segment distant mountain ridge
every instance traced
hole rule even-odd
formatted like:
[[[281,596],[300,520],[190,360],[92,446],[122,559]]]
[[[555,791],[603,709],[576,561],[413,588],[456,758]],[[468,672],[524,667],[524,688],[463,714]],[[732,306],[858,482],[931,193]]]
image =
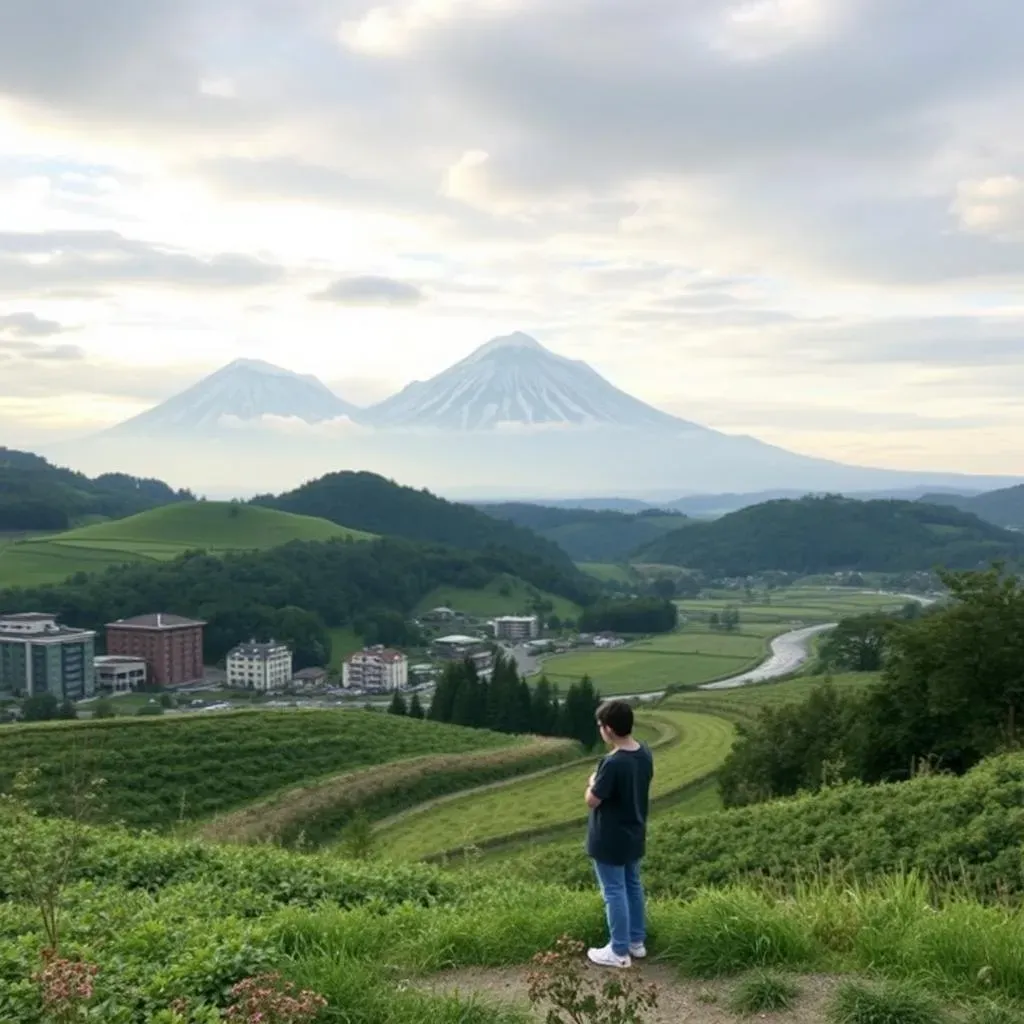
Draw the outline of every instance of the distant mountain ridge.
[[[367,470],[443,492],[516,498],[521,495],[618,494],[627,498],[648,493],[850,492],[910,488],[984,491],[1019,480],[853,466],[792,452],[748,436],[726,434],[661,411],[617,388],[585,363],[551,352],[532,337],[519,332],[494,339],[429,380],[412,383],[383,402],[364,408],[342,400],[319,380],[254,360],[237,360],[178,395],[96,437],[49,449],[74,466],[140,468],[152,465],[152,440],[160,441],[162,454],[187,466],[189,485],[223,494],[226,487],[285,491],[296,479],[318,477],[338,469]]]
[[[983,567],[998,559],[1017,564],[1024,562],[1024,536],[1001,529],[959,509],[908,501],[861,501],[832,496],[773,501],[743,509],[710,522],[693,522],[656,540],[636,554],[641,560],[682,566],[724,576],[742,576],[772,570],[806,573],[845,571],[913,571],[940,568],[971,569]]]
[[[668,513],[655,509],[648,509],[633,513],[615,511],[551,507],[538,504],[517,503],[481,504],[476,506],[488,515],[509,521],[533,531],[557,544],[577,562],[617,562],[627,560],[633,552],[682,525],[687,519],[680,513]]]
[[[950,506],[976,515],[980,518],[997,526],[1019,530],[1024,530],[1024,484],[971,496],[929,493],[919,500],[925,502]]]

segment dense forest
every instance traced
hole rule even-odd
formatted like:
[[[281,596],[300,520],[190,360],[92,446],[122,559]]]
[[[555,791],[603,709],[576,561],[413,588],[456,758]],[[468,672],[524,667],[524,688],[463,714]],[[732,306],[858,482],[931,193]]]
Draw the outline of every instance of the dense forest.
[[[873,615],[851,620],[822,652],[828,658],[840,658],[839,668],[882,668],[881,680],[859,692],[840,691],[826,681],[802,703],[765,708],[754,726],[741,727],[741,736],[719,775],[726,804],[745,804],[820,788],[830,782],[857,780],[869,783],[902,780],[911,775],[937,771],[962,773],[994,753],[1020,747],[1024,719],[1024,582],[997,569],[943,575],[952,601],[921,614],[885,620]]]
[[[106,474],[92,479],[82,474],[55,466],[37,455],[0,447],[0,531],[37,531],[63,530],[88,517],[120,518],[173,502],[195,500],[189,491],[175,491],[160,480],[142,479],[122,474]]]
[[[952,494],[930,494],[921,499],[924,502],[953,507],[975,515],[981,519],[998,526],[1009,528],[1024,529],[1024,484],[972,496]]]
[[[812,574],[848,570],[895,572],[932,569],[938,566],[950,569],[974,569],[1000,559],[1015,563],[1024,560],[1024,536],[1001,529],[961,510],[915,502],[882,500],[862,501],[835,496],[773,501],[741,510],[713,522],[688,524],[645,547],[639,555],[646,561],[685,566],[717,576],[742,576],[769,570]]]
[[[685,521],[685,516],[656,509],[647,509],[634,514],[618,511],[557,507],[525,503],[478,504],[479,509],[493,517],[508,521],[535,532],[558,545],[573,559],[580,562],[617,562],[626,560],[638,549],[677,528]]]
[[[655,597],[617,600],[601,600],[585,609],[580,622],[580,628],[585,632],[602,632],[607,631],[634,634],[663,633],[675,630],[678,624],[678,607],[670,600]]]
[[[470,552],[394,539],[369,542],[293,543],[266,551],[229,554],[219,557],[196,552],[167,563],[130,565],[97,575],[80,574],[58,585],[0,591],[0,611],[51,611],[67,624],[96,629],[115,619],[152,611],[165,611],[206,620],[206,657],[218,661],[240,639],[273,637],[294,645],[297,668],[325,663],[330,649],[326,627],[354,626],[375,640],[388,639],[398,617],[408,616],[420,599],[438,586],[481,588],[501,573],[520,577],[537,586],[585,599],[590,595],[579,589],[576,572],[560,574],[548,561],[508,549]]]
[[[447,501],[427,491],[404,486],[372,473],[347,471],[329,474],[279,496],[264,495],[253,498],[253,503],[288,512],[318,517],[349,527],[385,536],[399,537],[418,542],[441,544],[470,551],[503,550],[516,552],[531,559],[537,565],[546,563],[550,566],[551,580],[531,579],[537,586],[576,600],[585,599],[593,589],[592,583],[581,576],[569,556],[554,543],[512,523],[489,516],[469,505]],[[573,594],[560,589],[569,577],[577,577],[577,587]]]
[[[588,676],[570,686],[564,697],[545,677],[532,689],[519,674],[514,659],[498,654],[491,679],[481,678],[471,662],[455,663],[447,667],[439,682],[427,717],[433,720],[515,734],[531,733],[539,735],[562,736],[575,739],[589,750],[597,745],[599,738],[595,714],[601,699]],[[396,699],[391,711],[401,713],[402,705]]]

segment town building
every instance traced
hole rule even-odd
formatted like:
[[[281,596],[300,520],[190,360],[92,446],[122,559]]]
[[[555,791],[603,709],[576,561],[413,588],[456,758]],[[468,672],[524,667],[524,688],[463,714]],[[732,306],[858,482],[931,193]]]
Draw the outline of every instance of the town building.
[[[489,677],[493,670],[494,656],[486,641],[478,637],[455,634],[439,638],[431,644],[431,652],[438,660],[447,662],[468,660],[472,662],[480,676]]]
[[[249,689],[266,692],[288,686],[293,677],[293,652],[284,644],[272,640],[268,643],[260,643],[252,639],[249,643],[241,644],[230,650],[226,662],[228,688]]]
[[[326,687],[328,676],[327,670],[321,667],[310,667],[295,672],[293,676],[293,682],[296,686],[311,689]]]
[[[540,625],[538,616],[503,616],[495,618],[492,623],[495,639],[516,643],[534,639],[538,637],[540,632]]]
[[[55,615],[46,613],[0,614],[0,691],[12,692],[17,696],[33,696],[51,692],[59,701],[80,700],[95,695],[94,676],[95,632],[59,625]]]
[[[407,688],[409,675],[408,658],[404,653],[381,646],[373,646],[351,654],[345,661],[343,668],[343,687],[348,688],[392,691]]]
[[[116,621],[106,625],[107,654],[141,658],[146,662],[149,682],[155,686],[174,686],[201,681],[204,676],[203,653],[203,622],[168,613],[154,613]]]
[[[115,694],[130,693],[141,689],[146,685],[147,673],[146,662],[140,658],[116,655],[106,655],[94,657],[95,689],[99,692]]]

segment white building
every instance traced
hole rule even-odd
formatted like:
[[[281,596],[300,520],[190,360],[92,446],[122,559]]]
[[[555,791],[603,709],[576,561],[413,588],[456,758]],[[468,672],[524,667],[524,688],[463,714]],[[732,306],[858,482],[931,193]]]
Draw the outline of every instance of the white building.
[[[126,656],[112,655],[103,655],[94,657],[94,669],[96,690],[117,694],[131,693],[142,688],[146,684],[147,668],[145,659]]]
[[[348,688],[391,690],[402,690],[408,685],[409,668],[407,655],[378,645],[352,654],[346,659],[343,669],[343,687]]]
[[[291,650],[285,645],[272,640],[268,643],[257,643],[253,641],[237,646],[227,655],[227,685],[232,688],[268,691],[285,687],[291,682],[293,675],[293,658]]]
[[[538,638],[540,631],[540,625],[538,616],[501,616],[492,621],[495,639],[516,642],[520,642]]]

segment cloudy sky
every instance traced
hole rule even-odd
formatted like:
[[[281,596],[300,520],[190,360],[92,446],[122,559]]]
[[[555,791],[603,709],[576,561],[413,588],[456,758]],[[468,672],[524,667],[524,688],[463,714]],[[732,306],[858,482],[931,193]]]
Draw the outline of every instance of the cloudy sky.
[[[585,359],[619,386],[677,415],[816,455],[887,466],[1024,474],[1024,5],[1014,0],[286,0],[0,0],[0,443],[27,444],[93,430],[139,411],[239,355],[317,374],[350,400],[367,404],[462,357],[487,338],[521,328],[564,355]]]

